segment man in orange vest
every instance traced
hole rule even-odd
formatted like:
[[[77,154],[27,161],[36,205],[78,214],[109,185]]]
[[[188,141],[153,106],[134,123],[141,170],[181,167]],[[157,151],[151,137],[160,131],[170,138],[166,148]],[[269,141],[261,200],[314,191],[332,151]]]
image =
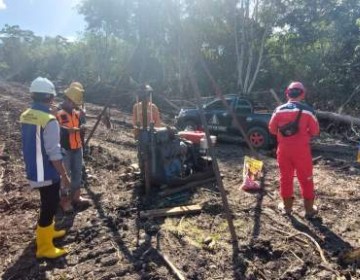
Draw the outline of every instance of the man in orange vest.
[[[147,113],[146,120],[146,126],[149,127],[150,123],[154,123],[154,127],[162,127],[161,122],[160,113],[158,108],[152,101],[152,95],[153,89],[148,85],[143,85],[139,90],[137,103],[134,104],[133,109],[132,121],[135,129],[135,136],[137,135],[136,131],[144,126],[143,109],[143,103],[147,103],[147,107],[146,109]]]
[[[79,110],[80,116],[80,122],[83,124],[87,123],[86,122],[86,111],[84,103],[84,96],[80,94],[80,98],[82,98],[78,101],[82,104],[75,109]],[[79,82],[75,81],[70,84],[69,88],[77,88],[84,93],[85,93],[83,85]],[[81,131],[80,129],[80,134],[83,147],[83,151],[86,147],[84,147],[85,141],[85,131],[83,128]]]
[[[75,109],[82,105],[83,101],[83,95],[84,91],[83,88],[73,83],[69,88],[65,90],[65,99],[62,105],[62,109],[56,114],[60,125],[61,145],[64,155],[64,162],[68,172],[71,177],[71,193],[70,197],[62,197],[60,204],[64,212],[67,213],[74,211],[72,205],[82,207],[87,206],[91,203],[88,199],[84,198],[80,195],[81,191],[80,192],[82,173],[83,151],[81,135],[85,128],[81,118],[81,112]]]

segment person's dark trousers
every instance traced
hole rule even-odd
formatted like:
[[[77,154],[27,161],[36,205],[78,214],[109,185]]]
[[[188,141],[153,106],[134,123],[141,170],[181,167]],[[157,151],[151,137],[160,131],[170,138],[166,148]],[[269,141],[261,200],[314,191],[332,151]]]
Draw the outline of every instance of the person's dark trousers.
[[[40,215],[39,219],[38,224],[41,227],[45,227],[50,226],[53,222],[53,217],[55,216],[56,212],[60,199],[59,195],[60,185],[60,181],[58,182],[53,184],[49,186],[41,187],[39,188],[41,204],[40,209]]]

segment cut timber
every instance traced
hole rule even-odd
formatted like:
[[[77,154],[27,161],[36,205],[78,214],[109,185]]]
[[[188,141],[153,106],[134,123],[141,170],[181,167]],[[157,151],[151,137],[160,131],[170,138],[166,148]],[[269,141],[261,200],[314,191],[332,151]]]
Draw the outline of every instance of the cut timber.
[[[215,176],[204,180],[191,182],[180,187],[175,188],[167,189],[159,193],[159,196],[163,197],[166,196],[183,191],[191,188],[198,187],[202,186],[209,183],[217,181],[216,180]]]
[[[322,111],[318,110],[316,112],[318,119],[326,119],[335,121],[342,122],[349,124],[360,125],[360,118],[356,118],[348,115],[344,115],[326,111]]]
[[[312,150],[326,153],[337,154],[341,154],[355,157],[355,154],[356,156],[358,150],[357,147],[351,146],[353,145],[338,144],[334,144],[316,143],[312,143],[311,146]]]
[[[167,208],[149,210],[140,212],[140,216],[141,218],[148,217],[155,217],[168,216],[172,216],[176,215],[183,214],[197,213],[201,211],[201,206],[199,205],[190,205],[188,206],[182,206]]]

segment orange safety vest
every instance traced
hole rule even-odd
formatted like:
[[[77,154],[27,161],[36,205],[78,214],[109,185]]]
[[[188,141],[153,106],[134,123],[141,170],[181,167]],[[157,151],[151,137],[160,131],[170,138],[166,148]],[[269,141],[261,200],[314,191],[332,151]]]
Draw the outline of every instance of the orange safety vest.
[[[74,128],[79,128],[80,124],[80,113],[73,109],[71,114],[70,114],[64,110],[60,110],[57,114],[57,119],[61,127]],[[70,149],[77,149],[82,147],[82,143],[81,138],[80,131],[75,131],[77,132],[69,132],[68,135],[68,140],[70,147]]]
[[[160,115],[158,107],[154,104],[149,102],[147,108],[147,125],[148,127],[151,121],[151,116],[155,127],[161,127],[161,122]],[[139,127],[143,127],[142,108],[142,102],[139,102],[134,104],[133,109],[133,117],[132,115],[133,122],[133,126],[136,127],[139,125],[141,126]]]

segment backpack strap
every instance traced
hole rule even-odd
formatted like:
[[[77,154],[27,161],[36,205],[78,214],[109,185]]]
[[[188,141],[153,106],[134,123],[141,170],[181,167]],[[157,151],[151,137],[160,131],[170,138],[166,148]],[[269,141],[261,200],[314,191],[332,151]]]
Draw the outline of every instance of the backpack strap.
[[[302,113],[302,109],[299,109],[299,111],[296,117],[295,122],[298,124],[299,121]]]

